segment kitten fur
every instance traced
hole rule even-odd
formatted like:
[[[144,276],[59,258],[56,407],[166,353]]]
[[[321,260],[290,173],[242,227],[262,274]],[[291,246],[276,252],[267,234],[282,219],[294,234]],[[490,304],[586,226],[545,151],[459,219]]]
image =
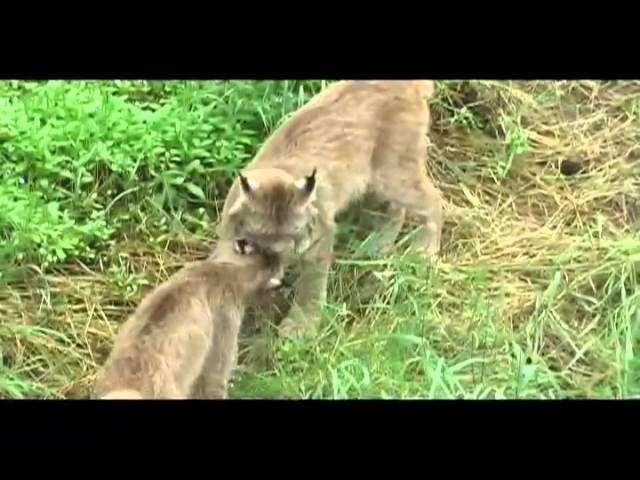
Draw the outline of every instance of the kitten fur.
[[[256,252],[244,241],[232,243],[221,241],[209,259],[190,263],[156,288],[144,298],[139,306],[119,331],[111,354],[98,374],[93,394],[94,398],[111,399],[155,399],[226,398],[228,383],[237,360],[237,338],[246,305],[265,291],[280,286],[282,275],[282,266],[274,255]]]
[[[366,194],[389,204],[388,213],[391,219],[382,229],[381,251],[385,251],[393,245],[402,227],[407,212],[412,213],[422,226],[412,245],[427,258],[439,254],[442,225],[442,204],[440,192],[432,183],[427,175],[426,162],[430,116],[427,100],[434,92],[433,82],[426,80],[391,81],[341,81],[330,85],[297,111],[272,134],[232,185],[224,206],[219,229],[221,238],[246,238],[261,248],[284,255],[288,263],[297,262],[301,268],[300,278],[294,287],[295,303],[280,328],[281,335],[290,336],[311,333],[316,329],[320,314],[319,307],[326,299],[328,270],[332,258],[336,216]]]

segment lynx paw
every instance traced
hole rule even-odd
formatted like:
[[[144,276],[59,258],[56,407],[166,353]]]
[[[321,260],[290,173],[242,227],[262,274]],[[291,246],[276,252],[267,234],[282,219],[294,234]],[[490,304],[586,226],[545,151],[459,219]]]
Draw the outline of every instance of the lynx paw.
[[[389,255],[394,252],[394,251],[396,247],[395,243],[381,243],[383,244],[379,244],[375,250],[375,254],[378,256],[382,256],[383,257]]]
[[[416,254],[422,257],[426,262],[432,262],[436,261],[439,256],[440,251],[437,246],[426,246],[423,245],[419,246],[411,246],[407,252],[411,254]]]
[[[279,326],[278,332],[281,337],[292,339],[310,336],[315,333],[314,323],[308,319],[304,319],[295,317],[286,317]]]
[[[434,244],[435,245],[429,245],[425,247],[424,248],[422,252],[423,256],[427,259],[435,260],[439,255],[440,254],[440,250],[439,246]]]

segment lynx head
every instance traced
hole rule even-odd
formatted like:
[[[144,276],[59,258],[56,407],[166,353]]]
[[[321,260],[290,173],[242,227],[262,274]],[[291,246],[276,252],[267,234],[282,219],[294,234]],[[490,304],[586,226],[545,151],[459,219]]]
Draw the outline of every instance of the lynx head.
[[[234,238],[242,238],[260,247],[262,250],[284,255],[293,253],[297,245],[305,242],[309,236],[309,229],[314,217],[317,213],[314,203],[316,191],[316,169],[314,168],[309,175],[297,178],[280,169],[256,169],[240,175],[238,179],[238,198],[230,209],[226,221]]]

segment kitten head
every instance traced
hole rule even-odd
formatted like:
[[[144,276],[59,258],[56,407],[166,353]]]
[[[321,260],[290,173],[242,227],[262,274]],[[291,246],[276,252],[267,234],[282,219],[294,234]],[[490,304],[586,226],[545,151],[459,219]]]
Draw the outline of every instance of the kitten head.
[[[260,263],[260,267],[267,274],[264,276],[265,290],[271,290],[277,289],[283,286],[283,282],[284,272],[281,260],[277,254],[262,251],[258,246],[243,238],[239,238],[232,241],[233,250],[236,254],[242,256],[257,256],[254,260]]]
[[[247,282],[248,290],[269,291],[283,287],[284,267],[280,255],[263,250],[255,244],[243,238],[239,238],[230,241],[222,240],[217,245],[212,257],[225,263],[230,263],[240,267],[238,279],[242,282]]]
[[[309,174],[300,178],[295,178],[283,170],[275,169],[256,169],[240,175],[237,180],[238,198],[231,207],[225,220],[231,227],[232,234],[235,238],[244,239],[264,251],[280,254],[292,253],[296,245],[304,241],[308,235],[308,229],[312,218],[317,212],[313,204],[316,193],[316,169],[314,168]]]

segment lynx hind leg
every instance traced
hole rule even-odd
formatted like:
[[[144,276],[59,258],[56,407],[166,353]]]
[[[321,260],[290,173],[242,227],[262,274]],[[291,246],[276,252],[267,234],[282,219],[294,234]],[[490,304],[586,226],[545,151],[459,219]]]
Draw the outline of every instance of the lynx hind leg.
[[[406,207],[414,213],[421,225],[413,243],[413,246],[416,251],[423,251],[426,256],[431,257],[435,257],[439,255],[441,248],[441,238],[443,222],[442,203],[441,195],[439,190],[433,186],[429,179],[425,176],[421,181],[420,193],[416,192],[416,198],[414,204],[405,203]],[[421,203],[419,206],[418,202],[418,198]]]
[[[389,253],[393,248],[403,226],[405,221],[406,209],[403,207],[398,205],[394,202],[389,202],[382,217],[385,220],[377,223],[376,228],[379,232],[376,250],[378,254],[385,255]]]
[[[421,252],[427,257],[434,257],[439,254],[441,243],[441,233],[443,220],[441,195],[439,190],[432,184],[422,164],[423,155],[412,154],[414,155],[405,154],[397,163],[406,171],[400,171],[395,176],[382,171],[375,175],[373,188],[378,195],[395,205],[395,211],[405,210],[417,217],[420,227],[412,243],[412,249]]]

